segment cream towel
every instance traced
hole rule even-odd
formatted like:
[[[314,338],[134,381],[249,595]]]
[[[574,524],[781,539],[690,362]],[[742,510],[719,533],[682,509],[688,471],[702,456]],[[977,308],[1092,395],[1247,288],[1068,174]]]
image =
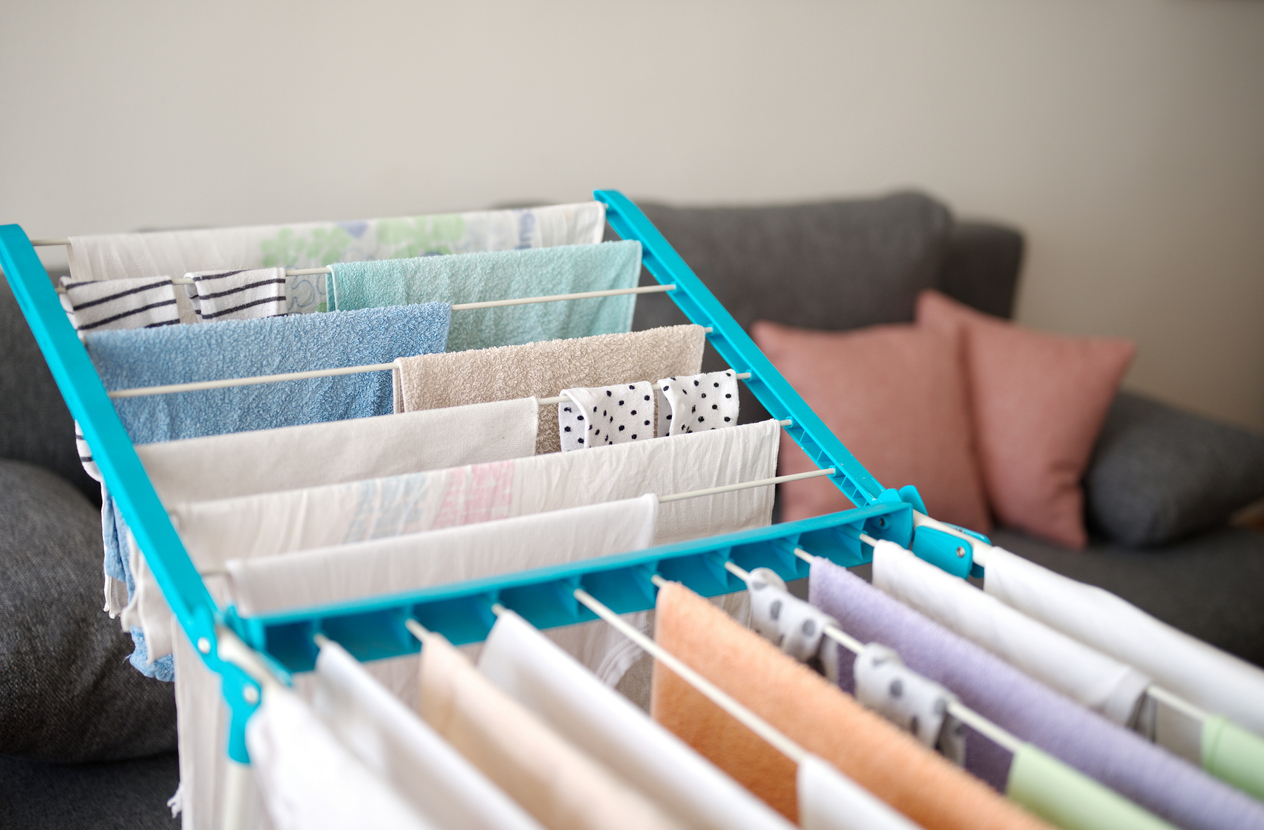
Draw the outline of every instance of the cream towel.
[[[668,376],[697,374],[700,370],[705,334],[701,326],[686,325],[620,334],[613,334],[399,359],[395,374],[395,408],[397,412],[420,410],[528,396],[545,398],[558,396],[563,389],[629,383]],[[537,446],[537,453],[560,452],[556,404],[541,407]]]
[[[530,456],[534,448],[538,406],[532,398],[511,401],[228,434],[136,446],[137,451],[163,504],[237,497],[444,468],[456,465]],[[169,631],[170,610],[150,569],[133,541],[129,546],[129,561],[136,589],[123,615],[125,625],[142,628],[151,659],[156,660],[172,652]]]
[[[614,830],[618,828],[649,830],[678,826],[655,805],[600,764],[560,737],[526,708],[494,686],[440,635],[431,635],[422,648],[420,714],[440,734],[539,821],[552,830]]]

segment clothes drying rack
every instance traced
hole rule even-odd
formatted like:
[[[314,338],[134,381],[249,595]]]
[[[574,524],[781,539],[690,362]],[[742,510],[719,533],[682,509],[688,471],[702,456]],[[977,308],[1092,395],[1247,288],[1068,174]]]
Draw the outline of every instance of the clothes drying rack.
[[[633,202],[615,190],[598,190],[593,196],[606,206],[606,219],[623,239],[641,241],[643,266],[653,275],[691,322],[707,328],[707,339],[750,390],[822,471],[857,507],[834,514],[600,558],[395,594],[246,617],[232,607],[220,608],[209,593],[159,499],[102,382],[60,304],[55,289],[24,230],[17,224],[0,226],[0,263],[73,417],[78,421],[104,479],[178,622],[208,668],[222,676],[222,692],[230,714],[227,754],[234,761],[246,765],[245,724],[261,701],[261,684],[238,664],[255,661],[280,678],[313,669],[320,635],[334,640],[361,661],[415,654],[421,646],[408,627],[417,623],[458,645],[484,640],[495,621],[494,607],[510,608],[540,629],[596,620],[597,616],[574,597],[579,588],[619,614],[653,609],[659,580],[678,581],[704,597],[731,593],[747,587],[726,567],[731,563],[746,571],[766,566],[786,580],[807,577],[808,565],[795,552],[801,548],[848,568],[872,560],[872,548],[861,537],[894,541],[956,576],[981,575],[990,545],[986,538],[930,518],[915,487],[883,488],[858,462],[766,358],[740,326]]]

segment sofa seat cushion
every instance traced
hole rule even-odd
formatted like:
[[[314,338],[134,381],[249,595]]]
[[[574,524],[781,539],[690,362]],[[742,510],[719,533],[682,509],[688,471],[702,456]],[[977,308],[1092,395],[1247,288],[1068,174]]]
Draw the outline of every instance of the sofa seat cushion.
[[[99,512],[72,485],[47,470],[22,462],[0,459],[0,621],[0,753],[47,761],[78,762],[134,758],[173,750],[177,746],[173,686],[140,675],[126,661],[133,647],[130,637],[102,611],[101,530]]]

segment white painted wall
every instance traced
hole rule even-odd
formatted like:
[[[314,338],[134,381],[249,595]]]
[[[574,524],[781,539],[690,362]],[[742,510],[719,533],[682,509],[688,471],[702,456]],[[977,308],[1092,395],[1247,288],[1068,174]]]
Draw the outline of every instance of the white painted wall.
[[[616,186],[635,196],[694,203],[775,201],[873,193],[907,185],[928,189],[965,215],[1004,219],[1026,230],[1030,251],[1018,310],[1022,322],[1053,331],[1123,335],[1141,344],[1128,384],[1209,413],[1264,429],[1264,2],[1240,0],[701,0],[694,2],[526,2],[195,3],[152,2],[8,4],[0,34],[0,221],[20,221],[32,235],[63,235],[162,226],[250,223],[467,209],[513,199],[575,200],[594,187]]]

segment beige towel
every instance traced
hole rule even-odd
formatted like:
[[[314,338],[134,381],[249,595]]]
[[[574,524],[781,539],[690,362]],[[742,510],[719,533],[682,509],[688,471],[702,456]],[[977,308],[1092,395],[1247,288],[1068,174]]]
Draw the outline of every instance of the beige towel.
[[[565,388],[594,387],[700,373],[705,333],[701,326],[685,325],[643,331],[402,358],[395,372],[395,412],[405,412],[532,396],[543,398],[556,397]],[[556,405],[541,406],[536,453],[560,452]]]
[[[481,675],[468,660],[439,635],[428,637],[422,651],[419,714],[443,737],[536,819],[552,830],[613,830],[617,828],[668,828],[677,826],[658,807],[594,760],[564,740],[528,710]]]

